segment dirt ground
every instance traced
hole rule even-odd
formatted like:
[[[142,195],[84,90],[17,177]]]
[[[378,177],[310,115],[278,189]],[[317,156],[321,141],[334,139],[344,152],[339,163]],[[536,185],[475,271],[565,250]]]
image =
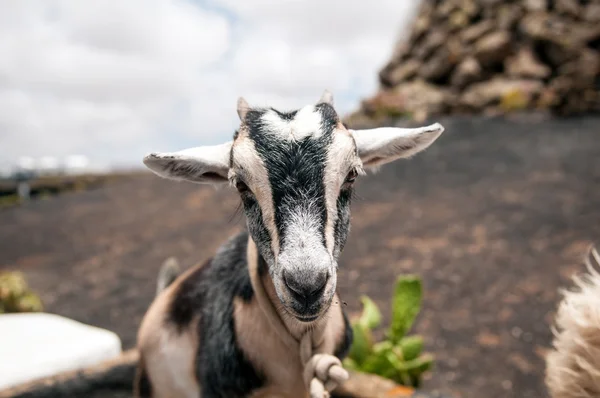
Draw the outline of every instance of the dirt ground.
[[[426,337],[428,350],[437,356],[437,365],[424,387],[454,393],[458,397],[545,397],[543,356],[551,341],[550,323],[559,296],[558,289],[568,285],[570,275],[583,269],[581,259],[589,244],[600,236],[600,117],[554,121],[457,118],[441,120],[447,130],[434,146],[414,159],[390,165],[358,182],[358,199],[353,206],[353,230],[341,262],[338,285],[341,296],[353,314],[360,309],[360,294],[368,294],[388,313],[393,282],[398,274],[415,273],[424,277],[425,307],[414,330]],[[138,325],[153,296],[157,271],[164,258],[174,255],[187,267],[210,256],[223,240],[243,226],[243,216],[235,215],[238,200],[233,191],[165,181],[151,175],[140,175],[96,191],[69,194],[0,211],[0,269],[24,270],[33,288],[40,292],[48,311],[118,332],[126,349],[134,344]]]

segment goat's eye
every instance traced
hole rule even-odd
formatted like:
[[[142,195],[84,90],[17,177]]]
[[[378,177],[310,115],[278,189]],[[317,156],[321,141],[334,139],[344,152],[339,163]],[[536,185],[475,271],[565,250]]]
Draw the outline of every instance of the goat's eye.
[[[345,184],[353,184],[355,181],[358,175],[358,172],[354,169],[352,169],[348,174],[346,177],[345,182]]]
[[[236,189],[241,193],[245,193],[250,191],[249,187],[242,181],[237,181],[236,184]]]

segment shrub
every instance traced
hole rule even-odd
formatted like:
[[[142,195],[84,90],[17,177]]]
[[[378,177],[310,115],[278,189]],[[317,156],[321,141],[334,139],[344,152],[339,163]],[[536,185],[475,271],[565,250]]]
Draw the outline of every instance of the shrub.
[[[363,311],[359,319],[352,323],[354,339],[348,358],[344,359],[344,364],[348,369],[375,374],[392,380],[402,385],[416,387],[420,384],[422,375],[432,368],[433,362],[433,356],[423,352],[423,338],[416,335],[410,336],[406,335],[412,326],[416,317],[419,313],[422,299],[422,284],[418,277],[410,275],[397,278],[392,304],[392,317],[390,327],[386,332],[384,341],[375,342],[373,338],[373,329],[379,327],[381,320],[381,314],[376,304],[368,297],[362,296]]]
[[[0,275],[0,313],[40,312],[44,309],[39,297],[30,291],[23,275],[19,272],[2,272]]]

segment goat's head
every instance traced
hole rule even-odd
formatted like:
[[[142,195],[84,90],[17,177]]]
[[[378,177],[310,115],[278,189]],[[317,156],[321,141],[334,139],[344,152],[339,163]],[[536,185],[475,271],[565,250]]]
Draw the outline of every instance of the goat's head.
[[[283,112],[270,108],[251,108],[241,97],[238,103],[238,114],[242,122],[232,141],[221,145],[194,148],[172,153],[153,153],[144,158],[145,165],[162,177],[199,183],[229,183],[237,189],[243,203],[249,231],[268,270],[283,308],[301,321],[313,321],[329,307],[336,288],[337,260],[346,242],[350,225],[350,203],[355,180],[367,168],[377,167],[394,160],[411,156],[428,147],[444,131],[440,124],[415,129],[385,128],[366,130],[348,130],[340,121],[334,108],[331,94],[326,91],[318,103],[292,112]]]

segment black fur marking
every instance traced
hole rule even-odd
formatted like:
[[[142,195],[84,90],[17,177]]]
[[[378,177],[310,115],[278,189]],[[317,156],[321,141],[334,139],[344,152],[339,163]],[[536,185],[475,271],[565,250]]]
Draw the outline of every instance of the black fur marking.
[[[322,130],[327,134],[332,134],[339,120],[338,116],[334,109],[331,105],[325,103],[321,103],[316,105],[316,109],[320,112],[322,121],[321,126]]]
[[[198,309],[202,306],[204,299],[203,291],[199,287],[204,279],[206,279],[209,270],[211,266],[212,259],[209,259],[200,267],[192,273],[177,287],[177,291],[174,296],[167,313],[166,322],[175,325],[180,333],[185,328],[186,328],[198,313]]]
[[[277,110],[273,108],[269,108],[273,111],[278,114],[278,116],[284,120],[289,121],[293,120],[296,115],[298,112],[297,110],[289,112],[282,112]]]
[[[254,296],[250,280],[247,263],[247,250],[248,234],[244,231],[233,238],[221,248],[214,258],[200,269],[192,274],[181,284],[176,293],[168,315],[167,320],[180,328],[189,324],[196,315],[200,316],[199,331],[199,350],[196,360],[196,375],[201,385],[203,398],[238,398],[245,397],[252,391],[264,385],[264,378],[244,356],[236,341],[234,321],[234,298],[239,297],[249,302]]]
[[[261,277],[265,276],[268,272],[268,265],[262,256],[259,256],[258,265],[258,272],[260,277]]]
[[[344,247],[350,231],[350,210],[353,188],[351,187],[350,189],[342,190],[339,195],[337,201],[337,218],[334,231],[335,245],[335,251],[334,256],[337,257],[339,256]]]
[[[268,254],[266,253],[271,253],[271,237],[263,221],[262,211],[254,196],[250,194],[242,195],[242,200],[248,224],[249,231],[255,242],[259,248],[261,253]]]
[[[342,361],[348,354],[353,341],[353,331],[345,310],[341,308],[344,320],[344,335],[343,337],[335,349],[334,355]]]
[[[146,371],[144,362],[142,357],[136,370],[135,379],[135,384],[134,389],[136,398],[152,398],[152,387]]]
[[[323,119],[335,117],[333,121],[323,120],[320,129],[322,134],[317,137],[307,137],[297,141],[292,141],[285,138],[281,139],[267,129],[261,118],[265,111],[248,112],[247,123],[250,132],[249,136],[254,141],[255,147],[262,159],[268,172],[272,192],[275,211],[275,222],[280,238],[280,246],[285,246],[286,227],[285,220],[289,219],[290,213],[310,203],[318,212],[323,243],[325,245],[325,235],[324,231],[327,218],[325,199],[324,172],[328,148],[332,141],[334,128],[337,121],[337,116],[331,107],[326,104],[321,104],[317,108],[322,115]],[[276,112],[283,118],[293,117],[294,113],[284,114]]]
[[[173,161],[168,161],[165,165],[165,170],[169,171],[170,175],[183,178],[190,178],[191,176],[198,177],[200,176],[199,171],[196,166],[186,162],[171,160]]]

